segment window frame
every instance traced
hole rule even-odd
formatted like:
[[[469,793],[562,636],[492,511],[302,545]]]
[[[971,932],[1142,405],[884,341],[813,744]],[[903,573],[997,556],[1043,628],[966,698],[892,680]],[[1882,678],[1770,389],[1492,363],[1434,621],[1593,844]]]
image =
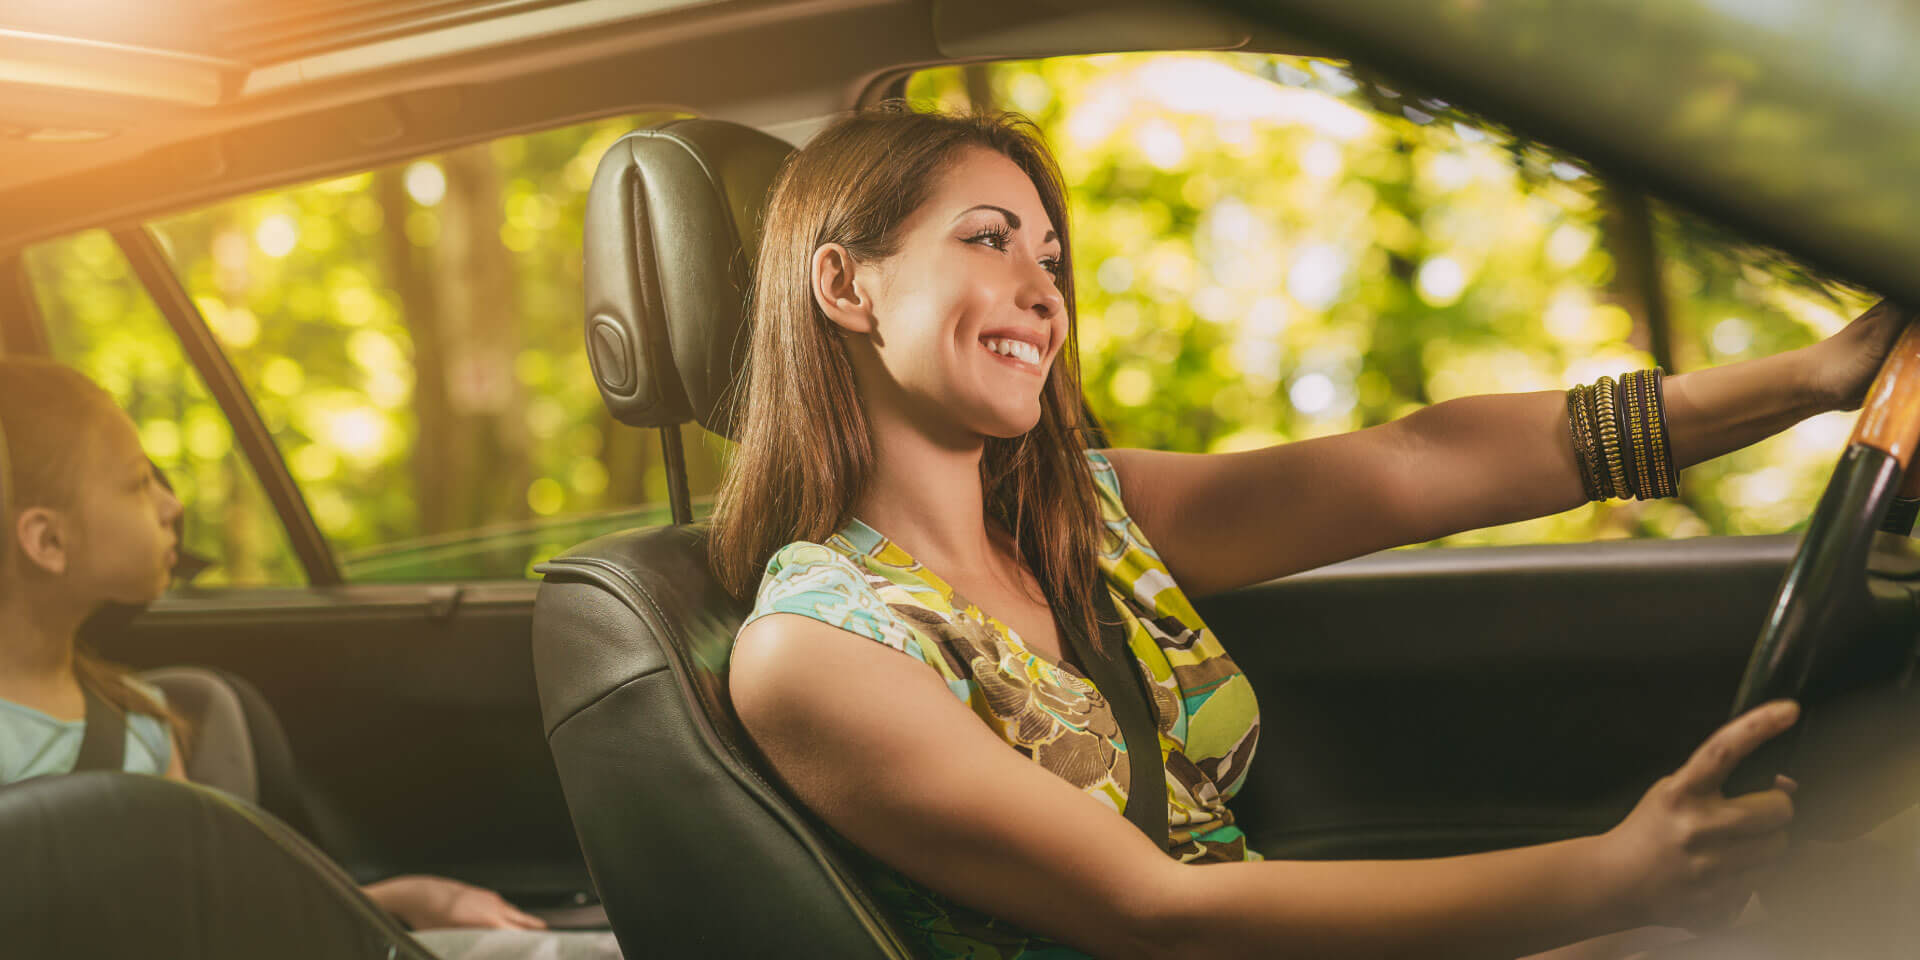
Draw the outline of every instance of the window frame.
[[[224,414],[241,451],[269,499],[310,586],[332,587],[344,584],[341,569],[312,514],[311,509],[249,393],[154,236],[150,225],[112,229],[108,231]]]
[[[254,401],[155,234],[154,223],[165,216],[260,193],[412,161],[464,147],[553,131],[616,117],[657,112],[684,112],[680,107],[644,105],[498,130],[398,156],[369,155],[321,177],[306,171],[215,197],[200,197],[193,203],[147,211],[138,220],[100,223],[32,240],[0,261],[0,318],[14,318],[0,325],[0,352],[38,356],[49,356],[51,342],[24,267],[25,249],[97,229],[107,232],[128,263],[140,285],[172,331],[189,362],[213,396],[234,435],[235,444],[260,483],[311,588],[453,586],[468,582],[521,583],[519,579],[407,583],[350,583],[345,576],[346,562],[335,554]],[[670,502],[686,501],[684,453],[667,444]],[[5,310],[9,293],[24,299],[18,312]]]

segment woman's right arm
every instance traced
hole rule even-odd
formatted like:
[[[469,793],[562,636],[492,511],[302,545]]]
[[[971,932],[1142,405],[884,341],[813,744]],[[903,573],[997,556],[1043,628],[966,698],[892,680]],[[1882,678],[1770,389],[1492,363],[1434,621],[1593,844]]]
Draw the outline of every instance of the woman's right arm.
[[[920,883],[962,903],[1102,957],[1513,957],[1631,926],[1719,917],[1745,902],[1756,869],[1779,855],[1792,805],[1780,789],[1727,800],[1718,784],[1745,753],[1794,722],[1791,703],[1764,706],[1718,731],[1681,770],[1657,783],[1620,827],[1599,836],[1486,854],[1420,861],[1256,862],[1194,866],[1173,861],[1116,812],[1008,748],[924,664],[872,641],[802,616],[775,613],[743,629],[732,656],[730,686],[738,716],[781,778],[803,803],[851,841]]]

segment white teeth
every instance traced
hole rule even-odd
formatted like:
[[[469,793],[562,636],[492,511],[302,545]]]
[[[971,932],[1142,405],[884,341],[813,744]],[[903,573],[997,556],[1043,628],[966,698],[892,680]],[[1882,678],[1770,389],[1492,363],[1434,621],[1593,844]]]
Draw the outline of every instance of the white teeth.
[[[1034,345],[1021,341],[1003,338],[992,338],[984,342],[988,349],[998,354],[1016,357],[1029,363],[1038,365],[1040,358],[1039,349]]]

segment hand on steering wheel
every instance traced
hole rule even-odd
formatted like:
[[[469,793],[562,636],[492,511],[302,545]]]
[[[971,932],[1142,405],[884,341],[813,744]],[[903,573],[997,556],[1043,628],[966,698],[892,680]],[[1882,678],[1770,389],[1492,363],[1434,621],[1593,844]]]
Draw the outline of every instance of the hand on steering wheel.
[[[1877,544],[1887,554],[1911,553],[1904,541],[1914,516],[1909,510],[1893,511],[1897,500],[1920,498],[1920,469],[1907,470],[1920,439],[1920,324],[1909,324],[1892,347],[1866,395],[1857,425],[1771,605],[1732,708],[1736,717],[1769,700],[1794,699],[1806,706],[1809,720],[1756,750],[1728,779],[1725,792],[1730,796],[1770,788],[1777,775],[1792,774],[1809,788],[1802,802],[1821,800],[1825,779],[1802,776],[1806,760],[1798,750],[1826,706],[1845,695],[1874,690],[1882,695],[1866,713],[1884,723],[1897,714],[1907,698],[1893,695],[1904,683],[1912,660],[1917,598],[1905,575],[1883,576],[1868,564]],[[1854,822],[1835,826],[1842,834],[1864,828]],[[1891,513],[1896,532],[1883,534]],[[1855,723],[1853,741],[1864,728]],[[1873,750],[1861,754],[1870,764]]]

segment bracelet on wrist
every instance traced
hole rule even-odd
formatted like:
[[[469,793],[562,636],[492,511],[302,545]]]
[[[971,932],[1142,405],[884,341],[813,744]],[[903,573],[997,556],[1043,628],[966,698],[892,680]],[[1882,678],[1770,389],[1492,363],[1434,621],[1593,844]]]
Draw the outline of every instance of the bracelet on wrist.
[[[1677,496],[1677,482],[1664,404],[1664,372],[1658,367],[1624,374],[1617,380],[1604,376],[1591,385],[1574,386],[1566,392],[1568,428],[1581,487],[1589,500],[1638,498],[1644,500]]]

